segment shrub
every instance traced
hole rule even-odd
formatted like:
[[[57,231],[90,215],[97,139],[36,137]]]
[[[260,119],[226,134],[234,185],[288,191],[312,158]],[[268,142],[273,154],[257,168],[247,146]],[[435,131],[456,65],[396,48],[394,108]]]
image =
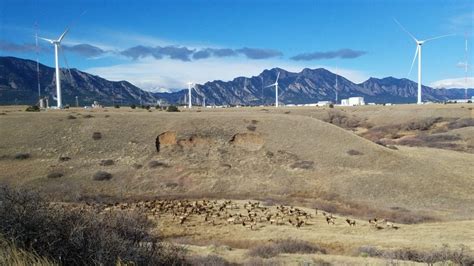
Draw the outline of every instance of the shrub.
[[[267,244],[263,245],[260,245],[253,247],[248,251],[248,255],[252,257],[270,258],[273,257],[277,256],[279,253],[278,249],[272,244]]]
[[[73,120],[74,119],[78,119],[76,117],[72,115],[68,115],[67,118],[68,119]]]
[[[99,165],[103,166],[107,166],[114,165],[114,161],[110,159],[105,159],[107,160],[101,160],[99,164]]]
[[[101,132],[93,132],[92,137],[94,140],[99,140],[103,137],[102,136]]]
[[[150,110],[152,108],[150,107],[152,106],[148,105],[144,107],[146,110]]]
[[[40,110],[40,108],[36,105],[31,105],[33,106],[28,106],[25,111],[28,112],[39,112]]]
[[[449,123],[448,126],[449,129],[454,129],[466,127],[474,126],[474,118],[462,118],[455,121]]]
[[[113,106],[115,107],[113,108],[119,109],[120,107],[121,106],[117,104]]]
[[[458,265],[473,265],[474,261],[474,257],[467,246],[461,245],[456,249],[452,249],[446,244],[440,248],[429,251],[420,251],[407,248],[388,250],[379,249],[372,246],[364,246],[359,248],[359,254],[372,257],[382,257],[388,259],[405,260],[426,263],[431,265],[438,262],[451,262]]]
[[[167,112],[180,112],[177,106],[171,105],[169,107],[168,105]]]
[[[143,165],[135,163],[131,166],[134,166],[132,167],[136,169],[140,169],[144,166]]]
[[[60,156],[59,159],[59,161],[63,162],[71,160],[71,158],[67,156]]]
[[[137,107],[135,106],[137,105],[134,104],[130,105],[131,110],[132,109],[135,109]]]
[[[83,118],[92,118],[95,116],[88,114],[86,115],[84,115]]]
[[[47,177],[48,178],[52,178],[52,179],[56,178],[60,178],[60,177],[64,176],[64,174],[59,172],[52,172],[48,174]]]
[[[118,262],[131,265],[183,265],[185,253],[183,249],[162,243],[158,236],[149,233],[154,224],[141,213],[133,212],[108,212],[100,214],[98,210],[61,207],[57,205],[52,205],[47,202],[36,193],[24,190],[15,190],[3,187],[0,192],[0,233],[8,240],[14,240],[14,244],[19,248],[35,253],[43,257],[55,260],[61,265],[114,265]]]
[[[417,130],[424,131],[428,130],[435,124],[444,120],[443,119],[442,117],[437,117],[435,118],[427,118],[414,121],[411,122],[402,126],[402,129],[405,130],[410,131]]]
[[[289,166],[293,169],[303,169],[307,170],[315,168],[314,167],[314,161],[297,161],[292,164]]]
[[[151,168],[163,167],[167,167],[168,165],[165,163],[154,160],[152,162],[151,160],[148,164],[148,167]]]
[[[52,261],[37,255],[35,252],[28,252],[18,248],[10,242],[0,238],[0,265],[31,265],[42,266],[57,265]]]
[[[159,105],[155,105],[155,109],[158,109],[156,110],[161,109],[161,106]]]
[[[28,159],[32,156],[31,155],[30,153],[18,153],[16,154],[15,154],[14,158],[18,160],[23,160]]]
[[[298,253],[305,254],[314,253],[318,253],[326,254],[326,250],[317,245],[313,244],[309,242],[300,240],[292,239],[286,239],[282,240],[278,240],[273,243],[256,246],[250,249],[248,253],[249,256],[253,257],[270,258],[276,256],[281,253]]]
[[[254,132],[256,130],[256,126],[253,125],[249,125],[248,127],[247,125],[247,129],[250,131]]]
[[[331,104],[329,104],[329,108],[334,108],[334,106],[331,102]]]
[[[100,171],[96,172],[93,176],[93,180],[99,181],[103,181],[110,180],[112,178],[112,174],[104,171]]]
[[[351,149],[347,151],[347,154],[352,155],[350,156],[363,155],[363,153],[359,151],[352,149]]]

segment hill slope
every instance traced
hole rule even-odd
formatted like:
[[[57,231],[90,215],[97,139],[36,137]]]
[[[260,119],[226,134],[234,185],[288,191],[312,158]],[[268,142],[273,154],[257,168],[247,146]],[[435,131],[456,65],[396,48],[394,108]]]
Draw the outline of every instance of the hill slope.
[[[86,118],[85,114],[70,113],[77,119],[66,119],[68,114],[63,112],[50,112],[34,114],[10,113],[0,117],[3,126],[0,130],[2,153],[0,181],[38,187],[50,194],[75,200],[92,196],[135,197],[177,196],[199,197],[313,199],[384,209],[399,208],[442,216],[449,214],[455,217],[471,217],[474,210],[474,197],[471,192],[474,182],[467,170],[474,162],[474,155],[464,153],[424,148],[403,148],[392,150],[373,143],[345,130],[310,117],[267,113],[259,111],[240,113],[229,112],[171,113],[115,111],[92,112],[93,118]],[[113,180],[102,182],[94,181],[90,178],[98,169],[113,173]],[[33,158],[25,160],[9,159],[18,152],[30,152]],[[160,140],[160,152],[156,148],[157,135],[169,131],[176,132],[176,142],[172,132]],[[55,171],[63,173],[65,177],[49,180],[46,175]],[[113,166],[100,166],[101,160],[113,159]],[[91,137],[93,132],[102,132],[102,139],[96,141]],[[71,157],[70,161],[58,162],[59,155]],[[24,124],[35,130],[25,130]]]

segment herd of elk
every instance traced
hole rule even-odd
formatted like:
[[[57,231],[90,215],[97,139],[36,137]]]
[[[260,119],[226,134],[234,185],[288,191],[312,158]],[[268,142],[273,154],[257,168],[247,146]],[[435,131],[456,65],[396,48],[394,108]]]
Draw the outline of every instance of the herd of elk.
[[[291,206],[278,205],[274,206],[264,206],[258,201],[255,202],[249,201],[242,204],[231,200],[185,200],[160,200],[140,201],[133,203],[117,203],[101,205],[102,211],[106,211],[132,209],[136,209],[154,216],[171,215],[173,221],[182,226],[197,222],[203,222],[214,226],[223,225],[241,225],[252,230],[257,230],[266,224],[275,225],[291,225],[298,229],[304,226],[311,225],[311,220],[316,218],[319,214],[316,208],[314,215],[302,209]],[[369,224],[378,230],[387,228],[396,229],[401,228],[389,221],[374,219],[369,220]],[[333,214],[320,211],[328,225],[336,225],[336,218]],[[352,227],[356,226],[356,220],[346,218],[345,222]]]

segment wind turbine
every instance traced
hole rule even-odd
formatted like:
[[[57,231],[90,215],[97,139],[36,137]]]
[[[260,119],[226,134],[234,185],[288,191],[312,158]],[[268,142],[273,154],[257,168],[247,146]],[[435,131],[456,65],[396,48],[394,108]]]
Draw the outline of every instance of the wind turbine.
[[[278,82],[280,74],[280,72],[278,72],[276,80],[274,84],[271,84],[265,87],[265,88],[275,86],[275,107],[276,107],[280,106],[278,104],[279,101],[278,100]]]
[[[422,67],[421,63],[422,49],[422,45],[427,42],[430,41],[441,38],[455,35],[456,34],[451,34],[438,36],[423,40],[419,40],[414,37],[410,32],[403,27],[401,23],[394,19],[394,20],[401,28],[404,31],[414,40],[417,46],[413,60],[408,74],[409,76],[411,72],[415,61],[418,55],[418,87],[417,100],[417,104],[422,104],[422,97],[421,93],[422,83],[421,78],[422,80]]]
[[[56,80],[57,108],[59,109],[63,108],[62,102],[61,87],[60,80],[60,76],[59,61],[58,54],[61,42],[70,29],[68,27],[60,36],[57,40],[53,40],[41,37],[37,37],[43,40],[47,41],[54,45],[55,51],[55,64]]]
[[[188,108],[191,109],[192,107],[192,95],[191,97],[192,91],[192,87],[190,87],[194,84],[192,82],[188,82]]]

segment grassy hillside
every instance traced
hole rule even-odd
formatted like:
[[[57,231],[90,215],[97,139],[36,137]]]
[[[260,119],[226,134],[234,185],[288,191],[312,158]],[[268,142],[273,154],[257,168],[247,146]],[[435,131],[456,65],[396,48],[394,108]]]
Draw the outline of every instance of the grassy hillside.
[[[472,154],[437,149],[400,147],[396,150],[378,145],[353,133],[305,114],[298,114],[291,108],[284,112],[251,108],[241,112],[225,111],[167,113],[163,112],[125,109],[51,111],[36,113],[19,112],[7,107],[0,117],[1,181],[14,184],[38,188],[57,199],[78,200],[90,198],[125,197],[131,198],[148,197],[202,197],[265,198],[323,206],[355,214],[370,215],[373,209],[398,212],[403,209],[409,215],[424,215],[448,218],[471,218],[474,210],[474,197],[471,192],[474,182],[470,174],[474,160]],[[155,142],[160,133],[176,132],[177,144],[170,145],[162,144],[158,153]],[[112,174],[112,180],[95,182],[92,177],[98,171],[105,171]],[[18,153],[29,153],[28,159],[14,159]],[[93,132],[100,132],[101,139],[93,139]],[[430,115],[437,111],[429,109]]]

